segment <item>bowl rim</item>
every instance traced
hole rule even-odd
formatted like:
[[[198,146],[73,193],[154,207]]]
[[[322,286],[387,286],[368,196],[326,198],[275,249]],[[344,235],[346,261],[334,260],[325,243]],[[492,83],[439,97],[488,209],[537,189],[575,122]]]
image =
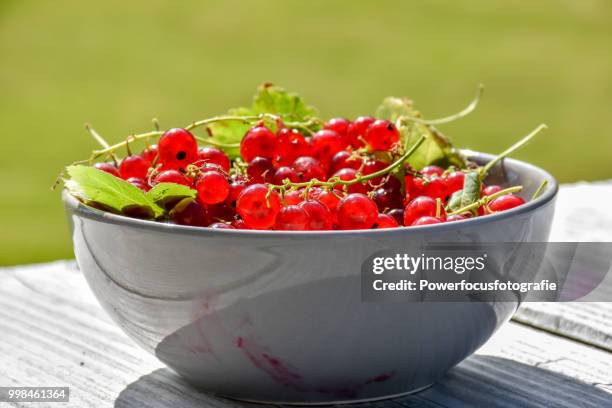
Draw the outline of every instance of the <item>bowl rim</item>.
[[[62,198],[66,209],[82,217],[110,224],[123,225],[161,232],[170,232],[190,235],[209,236],[262,237],[297,237],[346,236],[379,236],[401,234],[416,234],[434,232],[446,232],[460,229],[464,227],[486,224],[495,222],[532,212],[552,201],[558,193],[558,182],[549,172],[530,163],[515,159],[505,158],[498,166],[523,168],[528,172],[541,174],[549,181],[548,186],[542,194],[534,200],[517,207],[502,212],[469,219],[445,223],[409,227],[401,226],[396,228],[378,229],[338,230],[296,231],[261,230],[231,229],[221,229],[191,226],[133,218],[96,209],[82,203],[64,188],[62,192]],[[493,159],[495,155],[465,149],[461,151],[467,156],[472,159],[488,161]]]

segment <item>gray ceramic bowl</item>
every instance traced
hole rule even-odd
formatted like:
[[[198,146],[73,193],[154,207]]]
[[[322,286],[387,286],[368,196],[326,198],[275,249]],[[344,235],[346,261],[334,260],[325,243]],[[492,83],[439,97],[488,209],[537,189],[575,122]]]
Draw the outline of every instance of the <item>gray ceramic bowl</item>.
[[[502,242],[547,241],[558,187],[553,177],[543,170],[517,160],[507,160],[491,174],[492,181],[525,185],[524,196],[529,197],[544,178],[550,183],[540,198],[523,206],[495,215],[464,221],[429,226],[383,230],[298,232],[221,230],[172,225],[122,217],[86,207],[65,192],[63,196],[72,227],[76,259],[95,295],[112,318],[131,338],[193,384],[209,392],[242,400],[295,403],[322,403],[378,399],[422,390],[480,347],[514,312],[519,302],[477,303],[367,303],[361,301],[360,270],[362,262],[376,251],[417,242]],[[491,156],[472,153],[478,162],[490,160]]]

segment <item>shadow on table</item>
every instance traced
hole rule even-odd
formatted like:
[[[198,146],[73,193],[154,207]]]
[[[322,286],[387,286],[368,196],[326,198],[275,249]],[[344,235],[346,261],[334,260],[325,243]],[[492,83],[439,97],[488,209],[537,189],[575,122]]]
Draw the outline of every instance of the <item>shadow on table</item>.
[[[450,371],[431,388],[416,394],[391,400],[395,407],[402,406],[407,408],[474,407],[597,407],[612,406],[612,395],[599,388],[547,370],[498,357],[486,356],[473,356]],[[155,407],[179,407],[183,408],[210,407],[262,407],[263,405],[242,403],[228,400],[203,393],[192,387],[168,369],[159,369],[138,379],[123,390],[116,399],[114,408]],[[376,403],[358,405],[365,408],[370,406],[379,408],[386,403],[382,401]]]

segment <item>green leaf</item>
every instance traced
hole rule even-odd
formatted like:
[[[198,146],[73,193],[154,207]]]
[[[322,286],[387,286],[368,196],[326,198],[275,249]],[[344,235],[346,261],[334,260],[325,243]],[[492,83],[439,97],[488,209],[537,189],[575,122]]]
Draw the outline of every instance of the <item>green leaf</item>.
[[[255,114],[269,113],[281,116],[284,120],[302,122],[316,115],[317,111],[311,106],[306,105],[302,98],[296,93],[287,92],[285,89],[267,83],[260,86],[258,92],[253,99],[252,110]]]
[[[406,98],[386,97],[378,108],[376,112],[377,117],[395,122],[400,118],[400,124],[399,129],[405,149],[409,148],[421,135],[425,135],[426,139],[419,148],[408,160],[412,167],[418,170],[429,165],[439,165],[445,167],[453,165],[459,168],[464,168],[466,164],[465,160],[453,146],[449,139],[432,126],[422,122],[420,113],[414,109],[412,101]]]
[[[76,165],[66,168],[70,179],[65,181],[65,185],[70,193],[87,204],[114,213],[145,218],[158,218],[164,214],[164,210],[153,201],[141,190],[124,180],[90,166]]]
[[[171,209],[179,202],[187,198],[195,199],[197,194],[196,190],[184,185],[173,183],[159,183],[153,187],[150,191],[146,193],[147,197],[158,205],[166,209]]]
[[[463,188],[457,191],[451,195],[448,206],[450,210],[454,211],[467,206],[479,200],[481,192],[481,181],[478,172],[474,171],[465,174]]]
[[[242,107],[230,109],[227,114],[233,116],[254,116],[266,113],[280,116],[284,120],[290,122],[305,122],[316,115],[316,109],[307,105],[297,93],[288,92],[284,89],[270,84],[263,84],[258,89],[257,94],[253,97],[253,101],[250,108]],[[238,144],[252,125],[238,121],[228,121],[224,122],[217,122],[208,126],[207,130],[212,139],[218,142],[226,144]],[[224,149],[231,159],[239,156],[239,148]],[[274,130],[275,123],[265,124]]]

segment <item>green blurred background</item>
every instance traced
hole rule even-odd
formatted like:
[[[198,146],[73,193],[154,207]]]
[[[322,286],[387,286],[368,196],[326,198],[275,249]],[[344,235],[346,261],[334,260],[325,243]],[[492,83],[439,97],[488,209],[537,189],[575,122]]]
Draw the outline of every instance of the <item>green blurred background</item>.
[[[411,96],[430,119],[460,110],[471,98],[478,82],[486,85],[485,97],[476,113],[466,119],[441,127],[458,145],[491,152],[498,152],[543,121],[551,128],[516,156],[549,169],[562,182],[611,178],[612,138],[609,125],[612,106],[612,2],[600,0],[518,2],[466,1],[231,1],[221,2],[109,1],[105,2],[0,0],[0,179],[2,186],[0,205],[0,265],[42,261],[73,256],[58,192],[48,190],[64,164],[87,157],[95,145],[83,129],[83,122],[91,122],[109,141],[119,141],[129,133],[151,129],[151,117],[158,117],[163,127],[179,126],[248,102],[257,85],[266,80],[299,92],[325,116],[338,115],[350,117],[373,112],[379,101],[386,95]]]

